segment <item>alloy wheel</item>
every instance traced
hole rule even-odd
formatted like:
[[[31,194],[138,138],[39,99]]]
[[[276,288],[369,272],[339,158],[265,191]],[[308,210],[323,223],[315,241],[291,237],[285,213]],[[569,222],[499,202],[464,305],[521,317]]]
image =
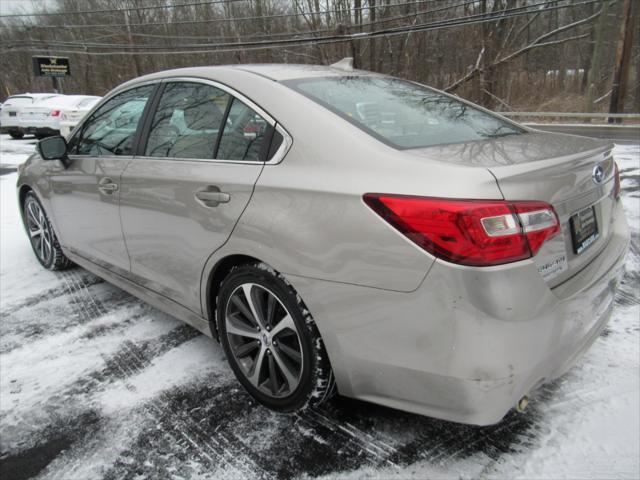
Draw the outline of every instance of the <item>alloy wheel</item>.
[[[249,382],[264,394],[276,398],[286,397],[295,391],[300,382],[303,368],[303,354],[299,333],[292,316],[273,292],[258,284],[246,283],[237,287],[230,296],[225,309],[225,321],[226,333],[234,359]]]
[[[39,203],[34,198],[29,198],[25,205],[25,209],[28,231],[33,248],[40,261],[44,264],[48,264],[53,253],[52,244],[52,235],[49,223]]]

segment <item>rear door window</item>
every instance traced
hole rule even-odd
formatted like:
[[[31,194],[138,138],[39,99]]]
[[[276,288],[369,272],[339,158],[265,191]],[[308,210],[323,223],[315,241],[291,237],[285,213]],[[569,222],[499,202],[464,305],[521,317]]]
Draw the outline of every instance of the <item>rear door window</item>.
[[[252,161],[262,161],[267,152],[262,150],[268,147],[272,134],[271,126],[265,119],[238,99],[234,98],[229,113],[220,141],[216,159],[227,160]]]
[[[217,140],[228,104],[231,99],[230,95],[222,90],[210,85],[186,82],[167,83],[153,118],[145,150],[145,156],[156,157],[188,158],[195,159],[213,159]]]

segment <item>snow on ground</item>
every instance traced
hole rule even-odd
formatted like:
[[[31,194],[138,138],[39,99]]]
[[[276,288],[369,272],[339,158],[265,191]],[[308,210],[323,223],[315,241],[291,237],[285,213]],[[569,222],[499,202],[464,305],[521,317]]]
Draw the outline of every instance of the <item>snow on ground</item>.
[[[29,136],[19,140],[12,139],[9,135],[0,135],[0,168],[13,167],[24,162],[29,155],[33,152],[37,141],[35,137]]]
[[[536,392],[525,414],[510,413],[499,425],[479,428],[435,420],[339,397],[318,411],[289,416],[275,414],[255,404],[236,383],[219,346],[196,331],[79,268],[61,273],[46,272],[38,265],[22,229],[15,196],[16,173],[0,174],[0,479],[95,479],[324,478],[563,478],[572,479],[639,478],[640,332],[640,145],[624,145],[614,151],[622,172],[623,200],[633,234],[626,274],[609,327],[586,355],[567,375]],[[33,148],[32,140],[15,141],[0,137],[0,165],[22,163]]]

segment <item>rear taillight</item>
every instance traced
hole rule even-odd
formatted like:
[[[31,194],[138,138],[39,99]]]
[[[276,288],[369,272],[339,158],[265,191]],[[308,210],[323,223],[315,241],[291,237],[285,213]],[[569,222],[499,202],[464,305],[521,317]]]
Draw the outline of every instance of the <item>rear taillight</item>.
[[[560,230],[557,216],[552,206],[543,202],[524,201],[520,202],[473,200],[457,200],[368,193],[363,196],[363,201],[385,220],[415,243],[435,256],[454,263],[475,266],[486,266],[503,264],[529,258],[536,254],[545,241],[557,234]]]
[[[621,188],[620,172],[616,162],[614,162],[614,181],[613,198],[617,200],[620,198]]]
[[[50,116],[55,117],[59,116],[61,112],[60,110],[54,110],[50,112]]]

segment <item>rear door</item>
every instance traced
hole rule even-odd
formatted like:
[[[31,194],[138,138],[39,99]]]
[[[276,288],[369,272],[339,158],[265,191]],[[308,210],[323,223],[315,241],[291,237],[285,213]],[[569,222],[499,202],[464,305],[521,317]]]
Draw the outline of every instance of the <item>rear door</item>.
[[[135,280],[156,292],[166,296],[197,313],[201,314],[200,295],[201,274],[208,257],[226,241],[251,197],[253,189],[263,167],[273,130],[273,119],[245,98],[216,83],[203,81],[172,80],[165,83],[154,113],[149,119],[137,156],[130,162],[122,176],[121,201],[121,220],[131,262],[131,272]]]
[[[62,243],[75,253],[93,262],[123,274],[128,274],[130,266],[122,232],[119,213],[120,177],[127,164],[133,157],[135,142],[145,108],[157,85],[143,85],[118,94],[108,100],[95,111],[69,141],[69,159],[66,166],[59,162],[45,162],[51,184],[51,200],[58,230]]]

